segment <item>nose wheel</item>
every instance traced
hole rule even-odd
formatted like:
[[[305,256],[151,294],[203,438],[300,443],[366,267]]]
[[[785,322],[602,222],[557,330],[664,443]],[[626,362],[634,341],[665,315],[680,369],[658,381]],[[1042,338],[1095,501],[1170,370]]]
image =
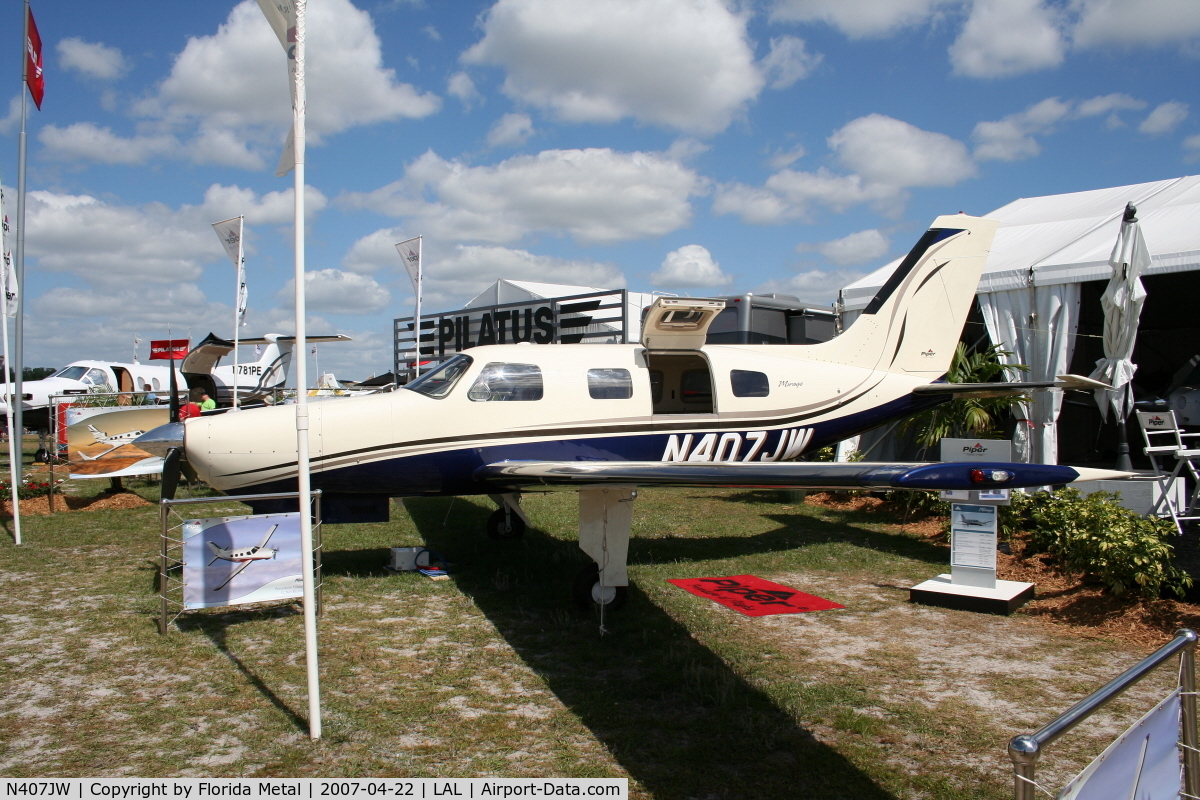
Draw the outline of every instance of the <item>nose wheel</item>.
[[[487,523],[487,533],[490,539],[507,540],[520,538],[524,535],[526,528],[525,523],[518,514],[513,513],[506,508],[502,508],[492,513],[489,517]]]
[[[604,586],[600,583],[598,565],[593,562],[583,567],[578,574],[573,587],[573,598],[579,608],[586,611],[603,606],[606,610],[615,611],[623,607],[628,600],[628,586]]]

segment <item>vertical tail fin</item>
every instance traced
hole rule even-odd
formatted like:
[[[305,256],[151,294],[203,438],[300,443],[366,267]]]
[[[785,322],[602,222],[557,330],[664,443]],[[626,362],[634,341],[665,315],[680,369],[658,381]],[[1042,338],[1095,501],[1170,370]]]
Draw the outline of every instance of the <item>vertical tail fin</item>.
[[[939,216],[880,289],[863,312],[844,333],[825,345],[818,345],[814,355],[823,360],[834,360],[853,366],[919,375],[934,379],[946,373],[972,303],[997,227],[995,220],[961,215]]]

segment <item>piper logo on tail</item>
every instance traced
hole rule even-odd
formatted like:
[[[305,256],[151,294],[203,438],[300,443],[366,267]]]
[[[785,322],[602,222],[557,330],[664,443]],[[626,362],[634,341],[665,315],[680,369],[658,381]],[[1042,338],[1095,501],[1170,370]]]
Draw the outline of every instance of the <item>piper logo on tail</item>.
[[[778,437],[769,447],[767,443],[774,431],[750,431],[745,433],[735,432],[679,435],[673,433],[669,438],[661,460],[665,462],[745,462],[758,461],[771,462],[791,459],[800,455],[812,438],[812,430],[808,428],[792,428],[778,431]],[[743,457],[743,445],[747,448]]]

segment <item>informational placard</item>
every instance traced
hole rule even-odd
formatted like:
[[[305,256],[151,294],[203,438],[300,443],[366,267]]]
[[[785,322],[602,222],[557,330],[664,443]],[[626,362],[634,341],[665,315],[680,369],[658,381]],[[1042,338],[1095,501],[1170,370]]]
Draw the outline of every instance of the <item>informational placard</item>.
[[[997,525],[996,507],[988,505],[953,503],[951,525],[952,542],[951,549],[951,565],[989,569],[996,569]]]
[[[185,520],[182,526],[183,550],[183,602],[186,609],[224,606],[303,597],[300,525],[300,513],[289,513]]]

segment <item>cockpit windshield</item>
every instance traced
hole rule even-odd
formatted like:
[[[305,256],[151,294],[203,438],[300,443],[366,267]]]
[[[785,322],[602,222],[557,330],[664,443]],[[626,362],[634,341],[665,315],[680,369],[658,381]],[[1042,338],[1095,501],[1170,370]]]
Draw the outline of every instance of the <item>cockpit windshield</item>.
[[[87,367],[81,366],[68,366],[55,374],[54,377],[66,378],[71,380],[80,381],[87,372]]]
[[[458,354],[434,370],[401,387],[435,399],[441,399],[448,395],[473,362],[472,358],[464,354]]]

